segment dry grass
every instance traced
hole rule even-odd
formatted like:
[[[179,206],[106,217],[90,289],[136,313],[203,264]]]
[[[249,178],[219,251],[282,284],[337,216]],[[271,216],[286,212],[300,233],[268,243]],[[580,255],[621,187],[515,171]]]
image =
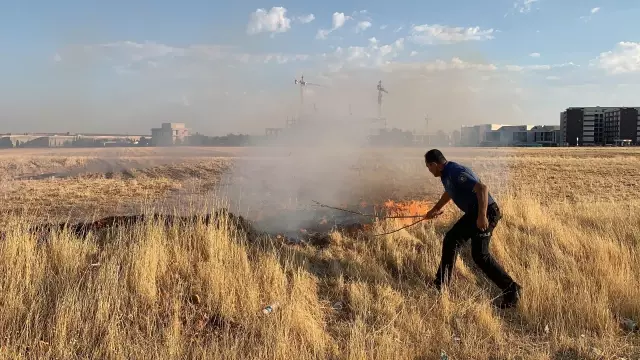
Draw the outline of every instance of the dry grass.
[[[90,219],[116,214],[137,213],[168,198],[205,192],[214,188],[219,184],[221,174],[228,170],[231,165],[230,153],[207,149],[192,151],[185,157],[185,149],[166,149],[142,148],[138,149],[59,150],[53,154],[40,150],[11,150],[0,152],[0,200],[4,212],[17,213],[24,219],[31,221],[39,220],[64,221],[71,219]]]
[[[366,234],[354,239],[335,232],[328,248],[286,246],[272,239],[254,238],[230,226],[178,225],[167,229],[151,222],[82,240],[65,233],[55,234],[41,243],[24,230],[35,218],[22,216],[22,207],[38,212],[96,202],[122,201],[152,193],[159,199],[211,172],[218,171],[228,160],[183,154],[177,163],[153,164],[137,176],[100,177],[77,174],[65,179],[20,180],[26,171],[14,170],[0,188],[7,214],[2,221],[7,232],[0,249],[0,354],[7,358],[103,358],[374,359],[435,359],[444,351],[454,359],[640,359],[640,340],[637,334],[627,334],[618,324],[619,317],[640,320],[640,205],[636,183],[640,177],[640,153],[636,150],[604,149],[584,150],[474,150],[450,149],[450,158],[472,164],[495,190],[505,215],[495,234],[491,250],[526,290],[519,308],[507,311],[494,310],[489,303],[498,293],[475,268],[466,249],[458,261],[455,279],[449,291],[439,296],[425,286],[437,270],[442,236],[451,224],[447,217],[387,236],[376,237]],[[433,200],[443,187],[423,169],[421,155],[399,150],[372,152],[350,176],[360,180],[356,198],[378,190],[393,198],[421,196]],[[47,165],[45,172],[68,171],[104,154],[69,154],[56,155],[63,165]],[[17,157],[16,164],[47,163],[46,155],[31,153]],[[144,164],[145,158],[166,156],[146,150],[142,153],[114,154]],[[374,231],[391,230],[399,224],[388,221],[377,225]],[[194,193],[215,183],[213,176],[205,182],[195,182]],[[261,308],[274,302],[280,305],[272,314],[264,315]],[[12,159],[0,152],[2,168],[11,168]],[[98,193],[98,188],[113,191],[107,195]],[[169,175],[177,168],[181,176]],[[104,213],[119,209],[106,207]]]

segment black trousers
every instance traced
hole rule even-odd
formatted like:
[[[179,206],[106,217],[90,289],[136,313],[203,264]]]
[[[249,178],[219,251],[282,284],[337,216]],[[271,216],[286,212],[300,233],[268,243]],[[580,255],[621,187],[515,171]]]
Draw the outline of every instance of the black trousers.
[[[484,232],[478,229],[477,224],[477,212],[472,212],[464,214],[450,230],[446,234],[443,241],[441,262],[437,272],[435,281],[438,286],[449,283],[457,257],[460,248],[471,238],[472,256],[474,261],[490,280],[494,282],[500,289],[505,290],[512,286],[513,280],[493,257],[490,253],[489,246],[493,231],[502,217],[499,208],[496,204],[490,204],[487,210],[487,216],[489,223],[488,229]]]

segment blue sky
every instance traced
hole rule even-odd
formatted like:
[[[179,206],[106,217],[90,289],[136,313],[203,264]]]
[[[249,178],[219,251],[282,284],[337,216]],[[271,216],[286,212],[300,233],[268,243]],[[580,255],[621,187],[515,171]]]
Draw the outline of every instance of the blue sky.
[[[179,1],[98,2],[76,1],[23,1],[5,1],[0,18],[0,70],[3,112],[0,116],[0,131],[96,131],[143,132],[160,121],[185,121],[196,131],[214,134],[233,132],[260,133],[265,126],[280,126],[283,119],[298,112],[299,93],[292,80],[304,73],[307,79],[325,86],[305,92],[307,108],[313,102],[329,116],[336,116],[352,103],[360,116],[375,114],[376,93],[367,92],[381,78],[393,91],[385,100],[385,113],[397,126],[414,129],[426,113],[445,129],[465,124],[485,122],[557,124],[559,111],[568,106],[611,105],[640,106],[632,93],[637,93],[640,68],[640,3],[630,0],[585,0],[333,1]]]

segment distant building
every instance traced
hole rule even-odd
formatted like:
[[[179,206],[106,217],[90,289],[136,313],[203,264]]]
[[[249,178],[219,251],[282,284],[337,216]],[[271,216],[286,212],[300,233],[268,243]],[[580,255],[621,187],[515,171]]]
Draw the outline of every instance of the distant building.
[[[505,125],[495,124],[481,124],[483,125],[463,126],[461,127],[460,136],[460,144],[464,146],[478,146],[486,141],[485,136],[488,131],[494,131]]]
[[[21,145],[23,147],[37,148],[58,147],[71,147],[73,143],[77,136],[56,136],[45,136],[34,139]]]
[[[434,133],[424,134],[413,134],[413,145],[418,146],[449,146],[453,145],[452,136],[448,134],[441,130]]]
[[[75,135],[48,135],[32,134],[14,135],[8,134],[0,137],[0,147],[7,148],[17,147],[34,148],[63,147],[69,147],[73,145],[77,138]]]
[[[184,123],[163,123],[160,128],[152,128],[152,135],[151,146],[163,146],[186,145],[189,135],[189,129],[186,128]]]
[[[569,146],[597,146],[623,144],[632,144],[636,145],[640,144],[640,107],[572,107],[567,109],[560,114],[561,138],[561,144]]]
[[[640,108],[619,108],[605,113],[604,120],[604,126],[605,144],[623,145],[624,143],[637,145],[640,144]]]
[[[460,146],[461,144],[461,132],[458,130],[454,130],[451,134],[451,142],[453,146]]]
[[[41,137],[42,136],[37,136],[25,134],[3,134],[0,140],[0,144],[1,142],[3,148],[8,148],[19,147],[28,142]]]
[[[560,139],[560,126],[555,126],[543,125],[539,126],[527,125],[510,125],[488,124],[471,126],[462,126],[461,133],[460,145],[465,146],[558,146]]]
[[[497,129],[488,131],[485,132],[484,141],[480,144],[483,145],[504,146],[530,143],[529,136],[529,131],[534,127],[530,125],[503,125]]]
[[[555,146],[560,145],[562,140],[561,135],[561,130],[559,125],[545,125],[541,126],[535,126],[529,131],[533,133],[533,142],[538,144],[542,144],[555,145]]]

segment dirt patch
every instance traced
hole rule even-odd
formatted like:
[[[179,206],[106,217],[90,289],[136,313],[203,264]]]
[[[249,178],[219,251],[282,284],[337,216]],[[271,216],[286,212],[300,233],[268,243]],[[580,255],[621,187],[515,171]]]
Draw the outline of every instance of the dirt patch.
[[[188,216],[177,216],[157,214],[147,215],[113,216],[107,217],[93,222],[65,223],[44,223],[33,226],[28,230],[32,233],[38,235],[40,239],[45,239],[53,232],[58,232],[67,231],[80,238],[86,237],[90,234],[120,228],[130,227],[150,221],[163,223],[167,227],[199,223],[220,227],[225,226],[249,235],[255,234],[255,231],[250,223],[241,216],[237,216],[225,210],[219,210],[212,214]]]

